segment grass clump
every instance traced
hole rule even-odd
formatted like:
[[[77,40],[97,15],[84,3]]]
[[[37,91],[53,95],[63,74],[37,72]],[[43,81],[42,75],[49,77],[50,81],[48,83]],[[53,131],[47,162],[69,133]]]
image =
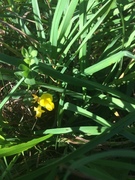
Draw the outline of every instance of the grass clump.
[[[44,1],[32,0],[23,1],[19,0],[12,1],[1,1],[0,28],[0,82],[1,86],[0,97],[0,165],[1,179],[15,179],[19,180],[24,179],[70,179],[76,177],[80,179],[90,179],[111,180],[120,179],[124,180],[129,179],[134,179],[135,173],[134,160],[135,156],[134,145],[135,140],[134,129],[135,102],[134,97],[134,80],[135,58],[134,52],[135,42],[134,38],[135,34],[134,27],[134,1],[130,0],[120,1],[122,0],[96,1],[98,0],[87,1],[83,0],[59,1],[48,0]]]

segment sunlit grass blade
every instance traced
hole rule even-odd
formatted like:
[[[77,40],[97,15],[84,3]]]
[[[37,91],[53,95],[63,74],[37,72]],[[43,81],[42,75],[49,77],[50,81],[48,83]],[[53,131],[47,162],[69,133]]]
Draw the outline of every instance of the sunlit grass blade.
[[[67,103],[64,104],[64,108],[65,110],[69,110],[79,114],[86,117],[90,118],[91,121],[91,119],[102,125],[107,127],[111,127],[111,124],[101,117],[90,112],[80,107],[73,104],[67,102]]]
[[[87,8],[87,13],[90,9],[91,11],[91,8],[95,6],[98,2],[94,1],[96,0],[90,0],[92,1],[88,1]]]
[[[41,19],[40,10],[39,9],[38,0],[32,0],[32,2],[31,0],[32,4],[34,16],[36,27],[38,37],[41,38],[45,39],[45,34]]]
[[[66,54],[68,53],[66,52],[68,52],[70,48],[74,43],[80,36],[82,34],[91,27],[92,23],[96,20],[97,20],[98,17],[103,16],[103,20],[105,18],[104,13],[106,14],[106,10],[112,6],[112,5],[115,1],[115,0],[113,1],[108,1],[108,2],[104,4],[105,5],[91,17],[83,27],[73,38],[69,43],[68,41],[68,44],[66,48],[63,53]],[[83,41],[79,47],[80,49],[83,45],[90,37],[94,32],[96,29],[101,23],[98,23],[98,21],[96,26],[94,26],[92,33],[92,34],[86,36],[85,41]]]
[[[106,86],[104,86],[96,82],[86,80],[73,77],[68,75],[62,74],[59,72],[53,69],[42,63],[39,63],[40,71],[41,69],[43,73],[52,77],[68,83],[75,86],[80,87],[86,87],[87,89],[92,90],[92,89],[106,92],[121,99],[126,100],[128,102],[130,102],[134,104],[135,103],[133,98],[129,97],[121,92],[114,89],[110,88]]]
[[[2,109],[5,104],[16,90],[21,84],[24,80],[24,76],[23,78],[21,78],[19,82],[14,86],[8,95],[4,98],[0,104],[0,111]]]
[[[62,39],[66,31],[68,26],[70,23],[70,21],[72,17],[76,7],[78,3],[78,0],[72,0],[69,5],[67,9],[66,10],[65,14],[60,25],[58,33],[58,38],[59,40]]]
[[[7,156],[9,156],[20,153],[29,149],[33,147],[37,144],[48,139],[49,138],[53,136],[49,134],[49,135],[44,136],[39,138],[34,139],[27,142],[11,146],[12,147],[7,147],[0,149],[0,157]]]
[[[61,0],[59,0],[56,8],[55,11],[53,18],[51,30],[50,37],[50,41],[52,46],[57,46],[58,34],[58,29],[59,25],[62,15],[64,9],[66,4],[65,1]]]
[[[102,8],[101,7],[98,13],[97,11],[97,14],[100,18],[99,17],[97,23],[95,23],[93,27],[91,27],[89,32],[82,42],[77,51],[89,40],[87,39],[90,39],[96,30],[101,24],[106,17],[110,11],[112,7],[114,7],[115,0],[111,1],[108,1]],[[102,11],[102,15],[101,13]],[[100,16],[101,14],[101,17]]]
[[[91,98],[91,102],[96,103],[102,104],[102,105],[115,108],[120,108],[118,109],[124,110],[129,112],[133,112],[135,108],[135,104],[129,103],[125,101],[114,97],[110,97],[105,95],[98,95],[100,96]]]
[[[79,127],[72,127],[56,128],[48,129],[44,131],[43,130],[41,131],[35,131],[35,134],[40,134],[38,135],[47,134],[59,134],[74,133],[84,133],[88,135],[99,135],[104,132],[107,128],[108,127],[93,126],[81,126]]]
[[[125,51],[121,51],[117,53],[113,55],[112,55],[109,57],[89,67],[85,69],[84,73],[87,75],[91,75],[105,68],[114,64],[115,63],[116,63],[120,62],[121,58],[125,57],[123,56],[127,56],[127,57],[135,59],[135,56],[130,53],[131,52]]]
[[[126,49],[128,47],[130,47],[131,43],[134,41],[135,37],[135,29],[130,35],[127,42],[125,44]]]

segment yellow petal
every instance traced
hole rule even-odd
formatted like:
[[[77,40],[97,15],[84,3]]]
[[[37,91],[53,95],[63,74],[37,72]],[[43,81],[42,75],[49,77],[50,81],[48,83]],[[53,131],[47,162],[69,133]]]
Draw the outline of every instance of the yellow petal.
[[[49,111],[52,111],[54,108],[54,103],[52,102],[48,102],[45,104],[45,108]]]
[[[43,107],[45,106],[45,100],[43,99],[39,99],[38,104]]]
[[[53,101],[53,96],[52,95],[48,93],[44,93],[40,98],[45,100],[52,101]]]
[[[34,116],[38,117],[41,117],[42,113],[46,112],[40,108],[42,107],[40,106],[36,107],[38,108],[34,107],[34,111],[36,111],[36,115]]]
[[[39,98],[37,95],[33,94],[32,94],[34,101],[33,100],[34,104],[36,102],[38,102]]]
[[[43,107],[45,107],[48,111],[52,111],[54,108],[54,103],[52,102],[53,98],[53,96],[51,94],[47,93],[43,94],[39,99],[38,104]]]

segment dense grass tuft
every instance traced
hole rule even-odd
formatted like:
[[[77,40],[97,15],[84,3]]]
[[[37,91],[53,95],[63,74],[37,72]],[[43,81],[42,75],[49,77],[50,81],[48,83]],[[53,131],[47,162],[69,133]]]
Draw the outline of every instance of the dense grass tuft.
[[[135,72],[135,13],[134,8],[135,4],[133,0],[111,0],[105,1],[93,0],[89,1],[83,0],[61,0],[57,1],[53,0],[40,1],[36,0],[1,0],[0,6],[0,95],[0,180],[6,180],[15,179],[20,180],[29,179],[43,179],[47,180],[58,179],[63,180],[75,178],[79,179],[114,180],[131,180],[135,178],[135,168],[134,164],[135,154],[134,146],[135,140],[135,125],[134,115],[135,103],[134,96],[135,87],[134,82]]]

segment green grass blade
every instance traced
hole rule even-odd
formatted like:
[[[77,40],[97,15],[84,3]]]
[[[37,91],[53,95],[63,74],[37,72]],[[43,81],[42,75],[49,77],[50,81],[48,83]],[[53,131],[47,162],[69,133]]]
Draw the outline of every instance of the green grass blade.
[[[72,0],[69,5],[64,16],[60,25],[58,35],[58,39],[61,40],[65,33],[69,24],[70,24],[70,21],[72,17],[76,7],[78,3],[78,0]]]
[[[97,161],[96,164],[108,166],[112,168],[118,168],[116,167],[129,170],[135,171],[135,165],[133,164],[132,164],[125,162],[116,161],[110,160],[101,159]]]
[[[122,157],[128,157],[135,158],[135,151],[133,150],[112,150],[110,151],[102,152],[100,153],[91,155],[78,160],[79,161],[75,161],[70,167],[76,168],[81,165],[82,166],[88,163],[95,161],[99,159],[107,158],[108,156],[108,158],[111,157],[119,157],[117,156]]]
[[[134,104],[135,103],[133,98],[129,97],[126,95],[125,95],[119,91],[116,90],[108,87],[106,86],[104,86],[96,82],[86,80],[73,77],[72,77],[68,75],[63,74],[44,64],[43,63],[39,63],[40,70],[45,74],[57,79],[58,81],[58,79],[62,81],[66,82],[72,85],[79,87],[85,87],[90,90],[94,89],[95,91],[95,89],[101,91],[106,92],[114,96],[124,100],[126,101]]]
[[[117,79],[112,82],[111,83],[111,84],[118,85],[122,85],[127,83],[130,82],[134,81],[135,73],[135,72],[131,72],[130,74],[124,76],[123,78]]]
[[[59,0],[57,5],[55,11],[53,18],[52,25],[51,29],[50,38],[51,45],[56,47],[57,46],[58,36],[58,28],[62,15],[64,9],[66,4],[65,1],[61,0]]]
[[[68,44],[65,50],[64,49],[64,54],[68,54],[66,53],[68,52],[70,48],[74,43],[80,36],[82,34],[91,27],[92,23],[96,20],[97,20],[97,18],[103,15],[106,11],[106,9],[107,9],[112,6],[113,3],[114,5],[115,0],[113,1],[108,1],[104,4],[102,8],[100,8],[98,12],[95,13],[83,27],[81,31],[80,31],[74,36],[72,40],[71,39],[69,43],[68,41]],[[81,48],[82,44],[83,45],[82,42],[79,48]],[[96,31],[96,27],[95,25],[95,29]],[[94,28],[93,31],[94,33]]]
[[[0,149],[0,157],[7,156],[9,156],[17,154],[27,150],[33,147],[39,143],[46,140],[51,137],[53,136],[49,134],[49,135],[44,136],[36,139],[34,139],[30,141],[16,145],[9,147]]]
[[[135,143],[135,134],[131,133],[127,130],[124,131],[123,130],[121,134],[125,137],[131,141]]]
[[[88,1],[87,8],[87,12],[91,10],[94,4],[95,5],[97,3],[99,3],[94,0],[90,0],[92,1]]]
[[[32,0],[32,2],[31,0],[32,4],[34,16],[36,27],[38,37],[41,38],[45,39],[45,35],[43,26],[41,20],[40,10],[39,9],[38,0]]]
[[[111,123],[110,125],[106,120],[101,117],[90,112],[80,107],[73,104],[67,102],[66,104],[65,102],[63,109],[72,111],[81,115],[89,118],[92,119],[98,123],[102,125],[107,127],[111,127]]]
[[[80,0],[80,4],[79,11],[80,9],[79,22],[79,30],[80,32],[87,21],[87,14],[86,10],[87,6],[87,2],[83,0]],[[83,72],[84,70],[85,67],[86,69],[86,60],[87,48],[87,44],[86,41],[80,49],[79,53],[80,67],[80,72]],[[82,42],[87,35],[87,34],[86,30],[81,36],[80,38],[80,42]]]
[[[131,43],[134,41],[135,37],[135,29],[130,35],[127,42],[125,44],[126,49],[128,47],[130,47]]]
[[[56,128],[48,129],[44,131],[43,130],[41,131],[35,131],[34,133],[38,135],[39,133],[39,135],[48,134],[59,134],[74,133],[84,133],[90,135],[99,135],[104,132],[107,128],[108,127],[88,126],[81,126],[79,127],[70,127],[60,128]]]
[[[116,0],[111,1],[109,1],[101,8],[100,8],[99,12],[97,12],[99,17],[97,23],[96,22],[92,28],[91,27],[89,32],[83,41],[82,42],[77,51],[78,52],[84,45],[92,36],[97,29],[101,24],[108,14],[114,5],[115,1]],[[101,13],[102,11],[102,15]],[[101,14],[101,18],[100,16]]]
[[[9,177],[11,180],[12,176],[10,172],[12,168],[18,159],[19,157],[19,155],[16,155],[16,157],[15,155],[9,164],[3,172],[0,178],[3,179],[7,177],[8,173],[10,173],[10,177]]]
[[[13,87],[8,96],[5,97],[0,104],[0,111],[2,108],[12,95],[15,91],[21,84],[24,80],[24,76],[23,78],[21,78],[19,82]]]
[[[112,65],[112,64],[120,62],[121,58],[123,58],[125,56],[135,59],[135,56],[130,53],[131,52],[125,51],[121,51],[117,53],[113,55],[112,55],[109,57],[89,67],[84,70],[84,73],[87,75],[91,75],[107,67]]]
[[[97,97],[93,97],[91,100],[91,102],[101,104],[105,106],[116,108],[121,108],[119,109],[125,110],[129,112],[133,112],[135,108],[135,104],[129,103],[123,100],[117,98],[111,97],[104,95],[100,95]]]

